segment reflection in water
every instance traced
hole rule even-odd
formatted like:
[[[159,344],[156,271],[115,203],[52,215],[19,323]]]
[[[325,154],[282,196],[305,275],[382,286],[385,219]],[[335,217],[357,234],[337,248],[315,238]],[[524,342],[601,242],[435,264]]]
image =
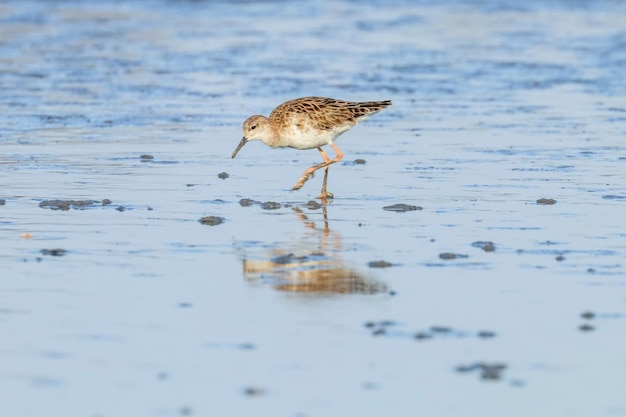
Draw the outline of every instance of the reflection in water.
[[[330,231],[327,218],[327,208],[323,205],[324,223],[323,230],[318,229],[299,208],[294,209],[300,220],[308,230],[305,235],[300,237],[297,243],[289,243],[279,244],[267,253],[261,254],[261,259],[250,259],[244,255],[243,264],[243,272],[245,280],[254,281],[259,280],[273,284],[275,288],[281,291],[304,293],[331,294],[342,294],[351,293],[372,294],[386,291],[386,285],[369,279],[366,275],[346,266],[339,255],[343,249],[341,237],[338,233]]]

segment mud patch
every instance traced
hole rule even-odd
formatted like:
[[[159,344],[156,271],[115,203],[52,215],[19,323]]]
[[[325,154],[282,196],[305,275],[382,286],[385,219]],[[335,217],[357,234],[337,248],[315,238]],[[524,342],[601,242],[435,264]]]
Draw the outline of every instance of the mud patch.
[[[588,320],[594,319],[596,315],[595,314],[595,313],[591,311],[587,311],[582,313],[581,314],[581,318]]]
[[[541,198],[535,201],[539,205],[552,205],[556,204],[557,201],[555,199],[549,198]]]
[[[365,327],[370,330],[372,335],[375,336],[385,335],[390,327],[398,324],[392,320],[383,320],[381,321],[369,321],[364,324]]]
[[[496,332],[489,330],[469,331],[457,330],[447,326],[432,326],[427,330],[422,330],[417,332],[412,336],[417,340],[428,340],[440,338],[455,338],[459,339],[468,338],[489,339],[494,338],[497,336]]]
[[[589,332],[595,330],[595,328],[593,325],[587,324],[582,324],[584,325],[580,325],[578,329],[582,332]]]
[[[383,210],[397,212],[404,212],[422,210],[423,208],[419,206],[410,205],[402,203],[398,203],[400,204],[396,204],[388,206],[383,207]]]
[[[226,220],[222,217],[216,216],[206,216],[199,219],[200,224],[211,226],[215,226],[223,223]]]
[[[477,241],[472,243],[472,246],[475,247],[479,248],[486,252],[494,252],[496,248],[495,247],[494,243],[490,241]]]
[[[282,206],[280,203],[276,202],[265,202],[261,204],[261,208],[264,210],[276,210],[281,208]]]
[[[456,372],[461,373],[478,373],[481,380],[489,380],[494,381],[501,380],[503,376],[503,372],[508,368],[507,364],[503,363],[495,363],[477,362],[472,364],[466,365],[460,365],[455,368]]]
[[[242,391],[243,395],[247,396],[248,397],[255,397],[262,396],[267,394],[267,390],[261,387],[255,386],[247,386],[249,387],[245,387]]]
[[[97,200],[46,200],[39,203],[39,207],[46,209],[56,210],[67,211],[71,208],[77,210],[83,210],[89,208],[106,206],[110,205],[112,201],[108,199],[104,199],[99,201]]]
[[[260,202],[252,199],[246,198],[242,198],[244,199],[240,199],[239,204],[240,206],[245,207],[251,207],[249,206],[260,204]]]
[[[495,331],[488,330],[484,330],[473,331],[456,329],[450,326],[434,325],[426,329],[414,331],[404,330],[401,324],[393,320],[382,320],[380,321],[368,321],[363,325],[370,331],[373,336],[379,336],[384,335],[420,341],[443,339],[479,339],[486,340],[495,338],[497,335]]]
[[[43,255],[54,256],[58,256],[58,257],[66,255],[67,251],[68,250],[56,248],[58,249],[43,249],[39,252]]]
[[[439,258],[443,260],[464,259],[469,257],[468,255],[449,252],[439,253]]]
[[[378,260],[380,261],[372,261],[368,262],[368,266],[371,268],[386,268],[391,267],[394,265],[392,263],[382,260]]]

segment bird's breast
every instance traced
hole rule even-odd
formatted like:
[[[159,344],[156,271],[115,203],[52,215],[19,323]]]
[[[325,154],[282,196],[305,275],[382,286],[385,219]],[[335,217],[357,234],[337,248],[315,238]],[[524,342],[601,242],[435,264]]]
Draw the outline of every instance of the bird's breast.
[[[314,124],[305,120],[301,120],[285,125],[283,125],[279,135],[281,144],[280,146],[284,146],[299,149],[308,149],[320,147],[331,143],[340,135],[353,126],[352,124],[344,126],[336,126],[333,128],[317,128]]]
[[[327,144],[333,141],[335,137],[332,131],[317,130],[315,129],[293,127],[286,131],[285,131],[282,137],[286,146],[298,149],[307,149],[316,148]]]

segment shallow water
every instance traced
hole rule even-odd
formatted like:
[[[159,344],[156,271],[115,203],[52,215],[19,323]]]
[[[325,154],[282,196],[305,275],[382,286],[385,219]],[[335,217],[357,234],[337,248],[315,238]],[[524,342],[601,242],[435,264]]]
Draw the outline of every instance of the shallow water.
[[[626,415],[623,387],[626,335],[626,98],[626,7],[619,2],[463,2],[163,2],[8,1],[0,4],[0,162],[2,169],[0,312],[0,389],[4,416],[214,416],[379,416]],[[318,152],[268,148],[257,142],[246,145],[234,160],[229,157],[241,138],[241,122],[251,114],[267,114],[280,102],[309,94],[353,100],[393,100],[394,104],[341,137],[337,143],[347,156],[329,170],[329,189],[337,196],[326,208],[310,203],[319,194],[320,174],[298,191],[289,191],[304,170],[320,160]],[[421,209],[399,212],[383,208],[404,203]],[[224,218],[220,225],[201,224],[208,215]]]

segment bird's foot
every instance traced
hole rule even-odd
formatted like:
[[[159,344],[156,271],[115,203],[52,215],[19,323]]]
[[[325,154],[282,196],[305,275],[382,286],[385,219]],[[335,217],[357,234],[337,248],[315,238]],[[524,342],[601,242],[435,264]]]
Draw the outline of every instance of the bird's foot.
[[[324,191],[317,198],[321,200],[323,204],[327,204],[331,202],[334,197],[334,196],[332,193]]]
[[[305,183],[307,181],[314,176],[312,171],[310,174],[307,170],[300,178],[293,187],[291,191],[299,190]]]

